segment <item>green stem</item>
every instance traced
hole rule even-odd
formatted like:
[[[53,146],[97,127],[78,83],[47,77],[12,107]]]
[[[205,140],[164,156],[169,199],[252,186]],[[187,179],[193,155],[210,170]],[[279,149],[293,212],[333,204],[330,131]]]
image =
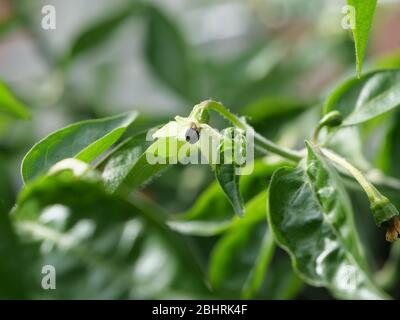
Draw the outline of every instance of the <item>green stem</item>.
[[[213,110],[217,112],[222,116],[232,123],[235,126],[241,129],[245,130],[249,128],[250,127],[246,122],[245,120],[230,112],[225,106],[218,102],[211,100],[207,100],[202,102],[199,106],[203,107],[206,109]]]
[[[254,131],[255,144],[255,148],[265,154],[272,153],[276,154],[291,161],[298,162],[305,156],[303,151],[297,151],[282,147],[276,144]],[[324,153],[331,155],[346,169],[351,173],[365,190],[369,196],[371,196],[376,200],[379,194],[380,199],[384,198],[365,177],[364,174],[344,159],[330,151],[324,149]],[[212,100],[206,100],[198,105],[199,108],[203,108],[214,111],[218,113],[229,121],[235,126],[243,130],[250,129],[254,129],[246,123],[245,119],[238,116],[232,113],[224,106],[220,103]],[[374,184],[396,192],[400,191],[400,181],[393,178],[382,176],[371,177],[370,179]],[[332,114],[327,120],[322,121],[323,125],[332,120]],[[343,173],[344,176],[349,177],[349,173]],[[337,120],[337,115],[333,115],[333,118]]]
[[[203,101],[199,106],[209,110],[213,110],[217,112],[229,121],[235,126],[241,129],[246,130],[253,130],[254,132],[254,137],[256,145],[270,152],[292,161],[297,162],[302,159],[302,155],[300,152],[289,149],[278,145],[269,140],[256,132],[254,130],[251,126],[247,124],[245,120],[232,113],[224,106],[220,103],[212,100]]]
[[[338,126],[342,123],[342,118],[341,114],[337,111],[332,111],[325,115],[320,121],[318,125],[315,129],[313,134],[313,138],[312,140],[314,144],[317,144],[319,134],[322,128],[326,127],[330,127],[330,128]]]
[[[364,174],[345,159],[335,153],[330,151],[326,149],[323,149],[323,153],[330,159],[348,171],[357,181],[365,191],[370,201],[373,202],[385,199],[375,187],[365,178]]]

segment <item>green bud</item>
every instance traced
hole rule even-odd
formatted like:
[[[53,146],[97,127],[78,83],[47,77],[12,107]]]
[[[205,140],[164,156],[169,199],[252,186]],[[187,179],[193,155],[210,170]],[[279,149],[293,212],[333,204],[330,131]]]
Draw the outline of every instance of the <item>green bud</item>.
[[[395,217],[399,215],[399,211],[397,209],[386,197],[383,197],[378,200],[372,201],[371,204],[371,208],[373,216],[377,225],[380,226],[384,223],[389,221]]]
[[[315,129],[313,135],[313,141],[316,145],[317,144],[318,138],[318,136],[322,128],[327,127],[331,128],[334,127],[338,126],[342,123],[343,119],[341,115],[338,111],[333,111],[328,113],[327,113],[320,121],[318,125]]]
[[[208,124],[210,119],[209,111],[207,109],[203,103],[200,104],[196,105],[195,105],[192,111],[189,116],[189,117],[193,118],[200,123],[204,124]]]
[[[338,126],[342,123],[343,119],[342,115],[337,111],[333,111],[328,113],[320,120],[319,125],[321,127],[327,126],[328,127],[334,127]]]

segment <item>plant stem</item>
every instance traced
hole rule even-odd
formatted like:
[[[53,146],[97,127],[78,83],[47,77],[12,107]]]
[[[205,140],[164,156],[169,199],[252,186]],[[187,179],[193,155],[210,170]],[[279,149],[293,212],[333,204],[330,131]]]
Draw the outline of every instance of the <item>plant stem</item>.
[[[229,121],[235,126],[241,129],[246,130],[250,130],[254,131],[254,136],[256,146],[260,147],[270,152],[292,161],[297,162],[302,159],[302,155],[300,152],[289,149],[278,145],[256,132],[254,130],[251,126],[247,124],[245,120],[232,113],[224,106],[220,103],[212,100],[207,100],[199,104],[203,107],[207,109],[213,110],[217,112]]]
[[[197,106],[215,111],[232,123],[235,126],[241,129],[245,130],[249,129],[254,131],[255,145],[255,148],[265,154],[273,153],[294,162],[300,162],[304,157],[304,150],[298,151],[292,150],[278,145],[256,132],[254,130],[250,125],[246,123],[245,119],[238,116],[232,113],[221,103],[211,100],[205,100]],[[326,149],[323,149],[325,154],[330,155],[346,169],[352,174],[368,194],[376,198],[377,194],[381,195],[370,182],[365,178],[364,174],[344,159],[336,154]],[[381,175],[375,175],[368,179],[374,184],[393,191],[398,192],[400,191],[400,181],[394,178]],[[341,174],[349,179],[349,173],[341,171]]]
[[[303,157],[301,152],[292,150],[284,147],[279,146],[261,135],[255,131],[254,136],[256,145],[258,144],[259,146],[264,148],[268,151],[272,153],[276,154],[282,157],[295,162],[299,162]]]
[[[207,100],[202,102],[199,106],[203,107],[206,109],[213,110],[217,112],[222,116],[232,123],[235,126],[241,129],[245,130],[249,128],[250,127],[245,121],[245,120],[232,113],[221,103],[217,102],[213,100]]]
[[[345,159],[333,152],[327,149],[323,149],[323,153],[331,160],[347,170],[357,181],[365,191],[370,201],[374,202],[378,200],[382,200],[384,197],[380,193],[366,178],[362,172],[355,167]]]

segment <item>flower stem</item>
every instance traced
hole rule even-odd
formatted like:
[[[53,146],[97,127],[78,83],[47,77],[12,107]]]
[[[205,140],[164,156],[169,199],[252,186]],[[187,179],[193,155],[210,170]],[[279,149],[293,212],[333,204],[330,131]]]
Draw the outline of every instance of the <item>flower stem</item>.
[[[330,151],[326,149],[323,149],[323,153],[330,159],[348,171],[357,181],[365,191],[370,201],[374,202],[378,200],[382,200],[384,198],[376,188],[365,178],[364,174],[345,159],[335,153]]]
[[[268,153],[273,153],[294,162],[299,162],[304,156],[304,152],[292,150],[278,145],[254,131],[255,145],[256,149],[266,154]],[[244,130],[249,129],[253,129],[250,125],[246,123],[245,119],[238,116],[232,113],[221,103],[211,100],[206,100],[199,104],[199,107],[215,111],[232,123],[236,127]],[[368,181],[360,171],[338,155],[334,158],[343,164],[346,163],[345,167],[354,177],[369,194],[376,196],[376,192],[379,193],[372,184],[368,182]],[[400,191],[400,181],[396,179],[380,175],[380,176],[371,177],[370,180],[375,184],[385,188],[396,192]],[[332,155],[333,153],[325,149],[324,152]],[[344,176],[349,177],[348,173],[342,172]]]
[[[207,100],[202,102],[199,106],[201,106],[207,109],[216,111],[217,112],[222,116],[232,123],[232,124],[241,129],[246,130],[249,126],[245,121],[245,120],[232,113],[222,104],[213,100]]]
[[[300,152],[289,149],[278,145],[254,131],[255,144],[260,147],[270,152],[292,161],[297,162],[302,159],[302,155]],[[207,109],[213,110],[217,112],[229,121],[235,126],[241,129],[245,130],[249,129],[254,130],[251,126],[247,124],[245,120],[232,113],[224,106],[220,103],[212,100],[207,100],[199,104]]]

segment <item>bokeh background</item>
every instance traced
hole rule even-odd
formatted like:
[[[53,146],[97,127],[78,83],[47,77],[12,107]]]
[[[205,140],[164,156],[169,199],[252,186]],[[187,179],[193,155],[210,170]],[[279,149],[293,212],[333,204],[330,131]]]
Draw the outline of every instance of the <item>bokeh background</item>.
[[[355,74],[354,46],[350,32],[341,28],[343,1],[319,0],[163,0],[143,1],[153,9],[144,11],[137,1],[129,0],[0,0],[0,77],[31,110],[33,117],[28,121],[12,121],[0,117],[0,198],[7,209],[11,209],[22,186],[19,168],[23,156],[36,141],[53,131],[78,120],[103,117],[134,109],[140,111],[140,118],[132,131],[139,131],[165,122],[177,114],[186,115],[196,103],[208,98],[219,100],[237,113],[247,115],[255,128],[283,145],[294,147],[299,145],[303,137],[308,137],[317,118],[323,97],[340,81]],[[197,197],[213,179],[211,171],[201,166],[174,167],[143,190],[146,195],[172,213],[182,212],[191,206]],[[365,60],[364,71],[380,66],[400,66],[400,0],[381,0],[376,13]],[[330,298],[329,294],[323,290],[298,285],[277,298]],[[56,30],[41,29],[42,7],[49,4],[56,8]],[[382,248],[380,243],[371,247],[380,252],[375,259],[377,266],[388,256],[388,246]],[[373,146],[367,153],[375,153]]]

